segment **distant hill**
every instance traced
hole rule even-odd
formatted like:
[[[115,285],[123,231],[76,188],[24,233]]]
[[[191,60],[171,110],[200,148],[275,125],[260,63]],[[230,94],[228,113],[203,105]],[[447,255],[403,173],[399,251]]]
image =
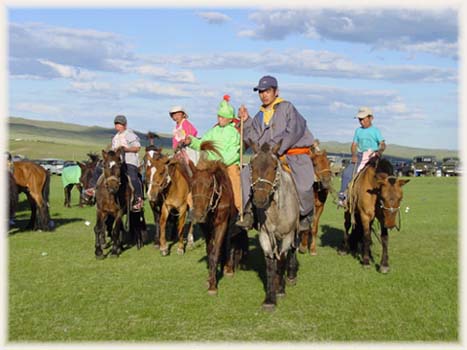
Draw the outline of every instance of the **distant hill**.
[[[109,144],[116,131],[112,128],[104,128],[96,126],[89,127],[70,123],[34,120],[17,117],[10,117],[8,121],[9,127],[9,150],[15,154],[19,153],[31,158],[53,157],[77,160],[84,159],[87,152],[91,151],[98,152]],[[458,152],[450,150],[438,150],[408,147],[390,144],[385,152],[386,156],[402,159],[410,159],[417,155],[433,155],[439,159],[450,156],[458,156]],[[326,149],[328,153],[348,155],[350,148],[350,143],[330,142],[321,142],[322,148]],[[171,135],[159,134],[160,138],[155,140],[156,145],[171,150]],[[144,147],[149,144],[145,132],[136,131]]]

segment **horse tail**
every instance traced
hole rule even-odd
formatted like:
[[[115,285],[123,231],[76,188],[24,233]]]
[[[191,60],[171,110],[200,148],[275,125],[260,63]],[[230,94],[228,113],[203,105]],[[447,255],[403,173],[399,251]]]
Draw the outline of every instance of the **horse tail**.
[[[53,223],[50,219],[49,206],[50,181],[50,176],[49,172],[46,172],[46,175],[44,183],[42,189],[42,199],[43,197],[42,209],[40,210],[41,214],[41,220],[44,231],[45,230],[53,229]]]

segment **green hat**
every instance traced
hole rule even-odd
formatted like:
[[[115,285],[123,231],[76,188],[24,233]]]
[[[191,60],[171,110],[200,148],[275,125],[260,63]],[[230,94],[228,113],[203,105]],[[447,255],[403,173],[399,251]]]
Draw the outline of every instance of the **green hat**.
[[[217,115],[228,119],[231,119],[235,117],[235,112],[233,107],[229,104],[230,96],[228,95],[224,95],[224,98],[219,105],[218,112],[217,110]]]

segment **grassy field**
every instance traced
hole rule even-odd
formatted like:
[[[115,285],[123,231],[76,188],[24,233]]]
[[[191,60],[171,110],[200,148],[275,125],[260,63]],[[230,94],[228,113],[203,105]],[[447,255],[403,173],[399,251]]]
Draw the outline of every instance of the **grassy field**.
[[[204,241],[198,238],[194,249],[179,257],[175,252],[164,258],[149,244],[138,251],[135,247],[124,252],[120,258],[97,261],[94,257],[94,238],[95,208],[77,208],[77,191],[72,192],[73,208],[64,208],[60,178],[53,175],[51,185],[51,214],[57,225],[56,232],[34,232],[11,229],[8,238],[8,342],[63,342],[68,343],[117,341],[134,343],[211,342],[262,342],[266,341],[323,344],[330,342],[407,342],[417,344],[441,342],[440,346],[459,341],[458,192],[458,178],[413,178],[404,188],[403,210],[401,232],[391,231],[389,245],[391,272],[385,276],[376,272],[373,264],[371,269],[364,269],[353,256],[339,256],[335,250],[342,240],[343,214],[330,200],[321,219],[317,256],[299,255],[298,285],[286,289],[287,297],[280,299],[275,312],[269,313],[260,310],[264,295],[264,262],[255,231],[250,232],[250,257],[247,270],[239,271],[233,278],[223,277],[219,283],[219,294],[214,297],[207,294],[206,282],[207,274]],[[21,228],[26,225],[30,213],[22,200],[17,223]],[[381,255],[380,243],[373,237],[373,255],[377,263]],[[147,203],[146,215],[150,230],[154,229]]]

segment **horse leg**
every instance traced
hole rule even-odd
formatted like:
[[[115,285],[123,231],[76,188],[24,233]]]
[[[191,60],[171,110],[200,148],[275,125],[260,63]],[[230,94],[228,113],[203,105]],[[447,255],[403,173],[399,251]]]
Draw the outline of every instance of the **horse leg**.
[[[316,248],[318,232],[319,220],[322,213],[324,209],[324,205],[321,203],[317,206],[315,201],[315,212],[312,225],[312,233],[311,231],[312,236],[312,240],[310,248],[310,254],[314,256],[317,255]]]
[[[381,235],[382,249],[382,254],[379,271],[384,274],[388,272],[389,272],[388,255],[388,229],[384,227],[384,223],[381,223],[382,229]]]
[[[298,262],[297,258],[296,249],[292,248],[288,251],[287,256],[287,283],[290,285],[296,285],[298,266]]]
[[[193,224],[191,220],[189,223],[189,227],[187,237],[187,244],[186,248],[188,249],[192,249],[194,246],[194,241],[193,228]]]
[[[35,201],[29,192],[25,192],[26,195],[29,203],[30,205],[31,213],[30,220],[26,228],[30,230],[36,230],[38,227],[36,220],[37,222],[37,205]]]
[[[185,251],[184,250],[184,231],[186,219],[187,212],[187,208],[186,205],[181,207],[179,213],[177,230],[178,232],[178,241],[177,254],[179,255],[183,255]]]
[[[79,195],[79,202],[78,204],[80,208],[82,208],[84,204],[84,200],[81,196],[81,195],[83,191],[83,186],[82,188],[81,184],[77,183],[75,184],[76,186],[77,191],[78,189]],[[70,200],[71,202],[71,197]]]
[[[272,311],[275,309],[276,301],[276,294],[274,282],[277,269],[277,260],[273,257],[265,256],[266,266],[266,295],[262,305],[263,309],[268,311]]]
[[[162,205],[160,219],[160,253],[162,256],[166,256],[169,254],[169,250],[167,245],[166,236],[166,225],[169,214],[169,212],[166,205]]]
[[[284,254],[285,253],[281,254],[280,258],[277,262],[277,270],[275,276],[275,281],[274,281],[276,293],[276,297],[284,297],[285,295],[285,278],[286,262],[287,258],[286,257],[286,253]]]
[[[121,238],[122,222],[122,217],[123,213],[119,212],[116,217],[115,220],[112,232],[112,242],[111,257],[119,257],[122,251],[122,242]]]
[[[363,246],[362,259],[362,263],[364,267],[369,267],[370,265],[370,255],[371,233],[371,223],[369,219],[366,215],[362,214],[361,213],[361,218],[363,230]]]
[[[71,202],[71,187],[73,187],[73,185],[68,185],[64,187],[64,207],[69,208],[71,207],[70,200]]]
[[[300,237],[300,239],[299,252],[303,254],[308,250],[308,246],[309,242],[308,242],[310,234],[310,231],[308,230],[304,230],[299,233]]]
[[[227,222],[225,221],[215,226],[213,237],[212,235],[211,239],[212,243],[208,257],[209,264],[208,265],[209,270],[208,285],[208,295],[217,295],[217,266],[219,261],[219,257],[222,247],[222,245],[227,228]]]
[[[349,251],[349,233],[351,226],[351,215],[349,211],[345,211],[344,216],[344,230],[343,241],[342,245],[339,250],[339,254],[342,255],[346,255]]]
[[[105,214],[98,212],[96,218],[96,223],[94,227],[95,237],[95,253],[96,259],[104,259],[105,257],[103,253],[103,241],[105,244],[105,233],[106,229],[105,220]]]
[[[154,246],[157,250],[160,246],[160,211],[157,205],[157,201],[150,201],[150,207],[151,207],[154,219],[155,230],[154,237]]]

